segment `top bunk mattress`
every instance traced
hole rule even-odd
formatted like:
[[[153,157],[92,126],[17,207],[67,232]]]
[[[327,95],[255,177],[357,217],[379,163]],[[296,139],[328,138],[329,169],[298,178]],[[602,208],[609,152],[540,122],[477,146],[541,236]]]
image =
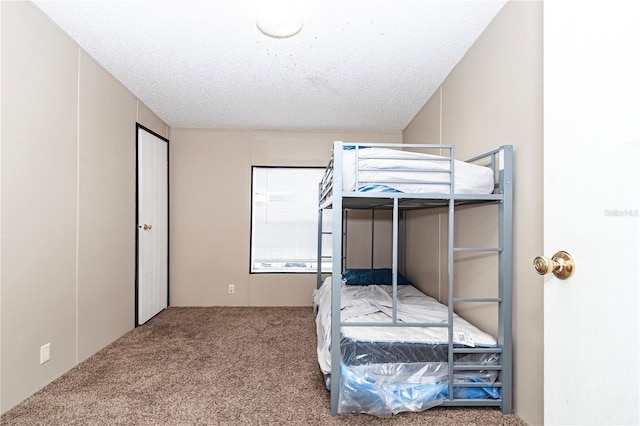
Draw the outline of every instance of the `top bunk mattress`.
[[[365,147],[357,147],[346,145],[342,151],[343,165],[343,191],[356,192],[400,192],[404,193],[463,194],[491,194],[494,189],[494,173],[492,168],[457,160],[453,160],[453,192],[450,187],[452,162],[450,158],[422,153],[387,148]]]

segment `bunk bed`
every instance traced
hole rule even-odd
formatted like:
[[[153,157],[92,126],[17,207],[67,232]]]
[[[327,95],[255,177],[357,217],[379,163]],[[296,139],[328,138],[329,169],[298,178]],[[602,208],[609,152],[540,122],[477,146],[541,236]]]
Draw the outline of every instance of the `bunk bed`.
[[[331,414],[364,413],[385,417],[404,411],[421,411],[436,406],[497,406],[505,413],[512,412],[512,224],[513,160],[512,145],[506,145],[463,162],[455,159],[455,146],[424,144],[347,143],[335,141],[329,163],[319,187],[318,224],[318,266],[327,258],[331,257],[331,273],[327,276],[318,268],[314,302],[318,343],[318,362],[331,394]],[[404,215],[410,209],[445,208],[448,214],[447,253],[448,282],[447,303],[442,304],[415,288],[399,269]],[[346,269],[346,212],[352,209],[388,209],[392,211],[391,267],[381,268]],[[459,252],[494,253],[497,263],[496,297],[454,297],[454,255]],[[456,209],[460,206],[498,204],[498,247],[455,247],[454,242],[454,221]],[[455,303],[496,304],[498,316],[497,335],[492,337],[454,312]],[[332,255],[324,255],[323,246],[326,234],[331,236]],[[326,229],[324,216],[328,211],[332,216],[332,229]],[[435,150],[439,155],[426,154]]]

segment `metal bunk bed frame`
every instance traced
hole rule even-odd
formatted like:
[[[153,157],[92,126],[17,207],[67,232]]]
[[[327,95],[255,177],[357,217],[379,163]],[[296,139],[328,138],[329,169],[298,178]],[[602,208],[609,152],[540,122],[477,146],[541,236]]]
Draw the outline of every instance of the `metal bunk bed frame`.
[[[494,190],[491,195],[455,194],[454,177],[454,145],[416,144],[350,143],[334,141],[332,157],[320,185],[318,223],[318,256],[317,289],[322,285],[322,241],[325,234],[341,237],[332,240],[331,357],[331,415],[337,415],[339,402],[341,354],[340,346],[342,326],[381,326],[381,323],[342,323],[340,315],[340,290],[342,274],[346,258],[344,251],[343,212],[347,209],[358,209],[387,208],[393,210],[392,239],[392,258],[393,284],[392,288],[393,310],[392,321],[384,325],[390,327],[448,327],[448,398],[443,401],[443,406],[499,406],[503,413],[512,413],[512,311],[513,243],[512,222],[513,212],[513,150],[510,144],[467,160],[467,162],[486,165],[494,171]],[[399,323],[396,318],[399,226],[400,210],[448,207],[448,320],[446,324],[421,323]],[[423,148],[444,150],[450,152],[445,161],[450,161],[450,194],[343,191],[342,175],[344,145],[357,149],[362,146],[413,150]],[[454,298],[454,256],[455,252],[498,252],[498,298]],[[496,348],[453,347],[453,308],[455,302],[476,303],[498,303],[498,332]],[[456,205],[498,203],[498,247],[454,247],[454,215]],[[484,370],[499,370],[498,381],[490,385],[501,388],[501,397],[497,399],[456,399],[452,388],[483,386],[478,383],[454,383],[454,371],[471,369]],[[495,366],[483,365],[455,365],[454,355],[460,353],[500,353],[500,364]],[[323,229],[323,212],[332,209],[333,228],[330,232]]]

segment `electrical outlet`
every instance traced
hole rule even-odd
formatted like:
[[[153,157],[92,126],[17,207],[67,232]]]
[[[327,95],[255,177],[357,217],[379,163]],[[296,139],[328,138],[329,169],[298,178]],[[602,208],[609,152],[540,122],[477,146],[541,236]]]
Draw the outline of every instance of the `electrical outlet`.
[[[228,287],[228,293],[230,294],[234,294],[235,292],[235,286],[232,284],[231,283]]]
[[[50,360],[50,343],[48,343],[40,347],[40,364],[44,364],[46,362]]]

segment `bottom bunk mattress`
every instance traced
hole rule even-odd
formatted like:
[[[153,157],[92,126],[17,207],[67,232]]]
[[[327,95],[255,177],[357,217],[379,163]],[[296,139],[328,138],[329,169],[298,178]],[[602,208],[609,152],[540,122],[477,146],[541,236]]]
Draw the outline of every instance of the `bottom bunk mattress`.
[[[338,413],[366,413],[384,417],[403,411],[421,411],[443,403],[449,396],[448,327],[354,327],[342,326],[340,347],[342,356],[339,406]],[[454,362],[458,366],[454,374],[453,397],[457,399],[500,399],[499,388],[492,386],[499,374],[494,369],[478,370],[477,365],[499,365],[499,354],[494,352],[480,353],[454,353]],[[343,322],[392,322],[392,285],[347,285],[343,282],[341,286],[341,318]],[[447,323],[448,308],[410,285],[398,285],[396,315],[398,322],[413,323]],[[318,339],[318,363],[325,376],[327,387],[331,388],[331,276],[314,292],[314,302],[317,308],[316,324]],[[497,348],[497,343],[494,338],[460,317],[454,314],[454,347],[474,347]],[[464,364],[473,365],[473,369],[464,370]],[[459,385],[473,383],[473,388]]]

